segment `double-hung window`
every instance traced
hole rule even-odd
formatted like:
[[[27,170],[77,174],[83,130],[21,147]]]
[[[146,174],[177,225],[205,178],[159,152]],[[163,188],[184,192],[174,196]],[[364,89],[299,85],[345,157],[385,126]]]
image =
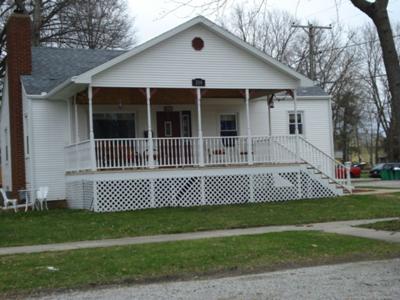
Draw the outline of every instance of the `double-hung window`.
[[[296,134],[295,129],[296,128],[295,123],[296,125],[295,113],[293,112],[289,112],[289,134],[293,135]],[[304,134],[304,116],[303,112],[297,112],[297,117],[298,133],[300,134]]]
[[[234,137],[238,135],[237,114],[221,114],[220,117],[220,136],[225,137]],[[225,147],[234,147],[236,143],[234,138],[226,138],[221,140],[223,141],[222,142]]]
[[[220,136],[236,136],[238,135],[237,116],[236,114],[221,114],[220,117]]]

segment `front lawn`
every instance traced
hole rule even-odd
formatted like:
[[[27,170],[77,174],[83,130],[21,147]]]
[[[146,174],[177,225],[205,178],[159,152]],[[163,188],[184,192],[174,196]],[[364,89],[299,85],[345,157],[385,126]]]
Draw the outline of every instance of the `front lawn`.
[[[376,230],[393,231],[393,232],[400,231],[400,220],[394,220],[392,221],[385,221],[368,224],[360,225],[359,227],[374,229]]]
[[[10,246],[52,243],[146,235],[188,232],[207,230],[290,224],[300,224],[342,220],[393,217],[400,216],[400,193],[395,194],[375,195],[356,195],[327,199],[293,201],[274,203],[248,204],[240,205],[181,208],[147,209],[149,210],[113,213],[95,213],[87,211],[71,210],[53,210],[41,212],[0,213],[0,246]]]
[[[278,233],[186,241],[107,248],[85,249],[66,252],[58,252],[4,256],[0,256],[0,298],[14,297],[16,293],[26,293],[46,289],[89,287],[101,284],[144,282],[159,280],[184,279],[215,274],[240,274],[248,272],[266,271],[276,269],[359,260],[400,257],[400,245],[373,240],[318,232],[284,232]]]

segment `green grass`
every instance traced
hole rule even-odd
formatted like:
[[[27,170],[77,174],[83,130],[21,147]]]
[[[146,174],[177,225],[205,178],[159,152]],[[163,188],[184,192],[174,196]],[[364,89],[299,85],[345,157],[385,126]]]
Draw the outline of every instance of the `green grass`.
[[[369,171],[365,170],[363,170],[360,175],[360,178],[370,178],[369,175]]]
[[[386,217],[396,217],[400,215],[400,193],[395,194],[351,196],[328,199],[292,201],[279,203],[271,203],[183,208],[149,209],[149,210],[113,213],[96,213],[85,211],[60,209],[41,212],[0,213],[0,246],[9,246],[54,243],[71,241],[99,239],[146,235],[188,232],[207,230],[271,225],[296,224],[341,220],[377,218]]]
[[[400,220],[394,220],[392,221],[388,221],[376,222],[376,223],[360,225],[359,227],[368,228],[377,230],[392,231],[400,231]]]
[[[86,249],[64,252],[60,252],[6,256],[0,256],[0,298],[7,293],[27,293],[33,290],[86,287],[101,284],[191,278],[204,275],[263,271],[300,266],[342,262],[347,261],[400,257],[400,244],[393,244],[373,240],[316,232],[285,232],[258,235],[152,244],[108,248]],[[57,271],[49,271],[48,266],[55,267]]]

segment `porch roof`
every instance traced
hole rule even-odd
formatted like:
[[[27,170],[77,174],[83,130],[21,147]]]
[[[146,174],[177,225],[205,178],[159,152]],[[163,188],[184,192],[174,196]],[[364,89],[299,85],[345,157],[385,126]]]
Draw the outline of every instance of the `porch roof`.
[[[145,89],[137,88],[118,88],[96,87],[93,90],[93,104],[103,104],[146,105]],[[152,101],[151,99],[152,105],[190,104],[196,104],[196,94],[195,89],[183,89],[157,88],[159,89],[153,89]],[[221,99],[244,98],[244,90],[238,89],[202,89],[202,98]],[[328,96],[320,87],[303,87],[297,89],[298,93],[298,96]],[[264,89],[266,90],[250,90],[250,95],[251,99],[263,97],[283,91],[281,90]],[[83,91],[77,94],[77,104],[87,104],[88,100],[87,91]]]

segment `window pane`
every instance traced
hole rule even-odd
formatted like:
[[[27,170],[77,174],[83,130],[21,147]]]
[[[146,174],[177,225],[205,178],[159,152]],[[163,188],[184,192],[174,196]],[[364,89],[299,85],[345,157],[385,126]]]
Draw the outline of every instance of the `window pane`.
[[[289,116],[289,123],[295,123],[295,118],[293,113],[290,113]]]
[[[303,134],[303,125],[302,124],[298,124],[298,128],[299,134]]]
[[[289,127],[289,133],[291,134],[295,134],[295,125],[294,124],[290,124]]]
[[[234,114],[230,115],[221,115],[220,124],[222,132],[224,130],[229,130],[236,131],[236,115],[232,115]]]
[[[95,138],[135,138],[135,121],[134,114],[124,113],[103,113],[97,114],[97,113],[93,115],[94,123],[94,128]]]

